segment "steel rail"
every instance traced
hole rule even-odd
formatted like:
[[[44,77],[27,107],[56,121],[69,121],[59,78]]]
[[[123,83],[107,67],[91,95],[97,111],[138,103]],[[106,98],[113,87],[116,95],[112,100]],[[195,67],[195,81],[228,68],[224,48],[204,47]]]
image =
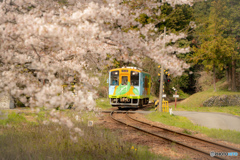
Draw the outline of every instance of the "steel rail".
[[[165,130],[171,132],[175,133],[189,137],[193,138],[194,139],[200,140],[205,142],[219,146],[230,149],[235,151],[240,152],[240,149],[235,148],[228,146],[218,143],[211,141],[201,138],[200,138],[193,136],[187,134],[172,130],[162,127],[161,127],[154,125],[138,120],[131,117],[126,113],[129,118],[135,121],[151,126],[157,128]]]
[[[185,147],[196,151],[207,155],[210,156],[210,153],[199,149],[191,146],[189,146],[186,144],[173,140],[162,135],[156,134],[140,128],[126,123],[122,121],[118,120],[111,115],[115,112],[113,110],[110,114],[111,118],[116,121],[131,127],[141,131],[157,137],[163,138],[164,139],[175,143]],[[219,159],[224,160],[224,158],[217,156],[212,157],[215,158]]]
[[[127,113],[125,112],[132,113],[137,113],[134,111],[115,111],[113,112],[120,113]],[[103,113],[110,113],[114,111],[108,110],[110,111],[107,110],[101,111]]]

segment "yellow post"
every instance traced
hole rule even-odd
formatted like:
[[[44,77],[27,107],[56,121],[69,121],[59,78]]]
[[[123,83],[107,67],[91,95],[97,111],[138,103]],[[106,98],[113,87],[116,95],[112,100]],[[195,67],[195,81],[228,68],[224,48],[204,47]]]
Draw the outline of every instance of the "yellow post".
[[[159,100],[155,100],[154,102],[155,108],[155,110],[156,112],[159,104]]]
[[[168,101],[162,101],[162,112],[169,112],[169,110]]]
[[[168,101],[162,101],[162,112],[169,112],[169,108]],[[159,100],[157,100],[154,102],[155,106],[155,111],[157,111],[157,108],[159,104]]]

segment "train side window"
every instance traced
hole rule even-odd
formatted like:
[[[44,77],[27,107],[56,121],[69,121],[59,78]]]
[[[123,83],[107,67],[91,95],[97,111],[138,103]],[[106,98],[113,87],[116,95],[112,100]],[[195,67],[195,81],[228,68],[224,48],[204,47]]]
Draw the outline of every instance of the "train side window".
[[[148,77],[145,77],[145,87],[143,88],[148,88],[149,86],[149,81]]]
[[[136,86],[140,85],[139,84],[139,72],[133,71],[131,71],[131,85]]]
[[[149,88],[149,78],[148,77],[144,77],[143,81],[144,83],[143,84],[144,88]]]
[[[111,74],[111,78],[110,83],[111,81],[110,85],[119,85],[119,71],[112,71]]]

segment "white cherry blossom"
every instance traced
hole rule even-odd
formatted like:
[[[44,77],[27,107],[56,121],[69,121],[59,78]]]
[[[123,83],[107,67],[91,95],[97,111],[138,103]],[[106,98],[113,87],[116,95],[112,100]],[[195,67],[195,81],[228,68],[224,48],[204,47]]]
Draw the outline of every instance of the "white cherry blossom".
[[[181,75],[188,66],[185,62],[179,60],[173,53],[184,53],[189,51],[189,48],[181,49],[176,46],[169,46],[163,49],[164,42],[163,33],[155,37],[155,26],[151,24],[143,26],[134,20],[143,12],[150,16],[154,13],[150,10],[164,4],[151,0],[144,1],[142,7],[134,9],[125,4],[121,4],[122,0],[87,0],[69,1],[70,6],[62,6],[55,1],[44,0],[40,1],[34,0],[29,1],[19,0],[4,0],[0,5],[0,75],[0,89],[9,92],[13,97],[17,98],[28,106],[35,107],[35,106],[51,108],[66,108],[69,104],[73,103],[76,110],[86,109],[90,110],[94,110],[95,103],[94,99],[96,98],[94,88],[99,85],[99,81],[97,77],[91,75],[97,75],[93,68],[100,70],[106,65],[110,65],[112,59],[128,61],[134,63],[139,63],[141,57],[146,56],[150,57],[170,70],[170,72],[176,76]],[[179,39],[187,37],[183,32],[177,35],[170,33],[165,37],[165,42],[175,42]],[[192,5],[193,0],[164,0],[173,6],[176,4],[187,4]],[[70,84],[73,80],[74,75],[77,80],[75,87],[75,94],[72,93]],[[122,30],[128,28],[133,25],[137,25],[140,30],[130,30],[126,32]],[[68,88],[64,90],[62,86],[68,83]],[[106,61],[107,55],[111,55],[111,59]],[[133,56],[129,56],[129,51],[133,52]],[[140,34],[145,35],[144,39],[140,37]],[[66,125],[71,126],[70,122],[66,122]],[[92,74],[89,74],[90,68]],[[143,7],[147,6],[148,10]],[[57,122],[54,118],[52,121]],[[159,10],[158,14],[162,14]]]

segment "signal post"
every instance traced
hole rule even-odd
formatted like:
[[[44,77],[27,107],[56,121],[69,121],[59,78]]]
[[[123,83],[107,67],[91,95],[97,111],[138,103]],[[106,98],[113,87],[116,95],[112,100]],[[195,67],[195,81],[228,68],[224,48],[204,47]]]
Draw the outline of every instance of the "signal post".
[[[162,112],[162,101],[163,87],[163,72],[164,70],[162,65],[161,67],[161,75],[159,76],[161,76],[160,80],[160,84],[159,97],[159,106],[158,111],[161,112]]]
[[[175,110],[176,108],[177,102],[177,98],[179,98],[179,95],[177,95],[177,91],[174,87],[172,88],[175,92],[175,95],[172,96],[175,98]]]
[[[162,64],[161,66],[161,75],[159,76],[161,76],[160,80],[160,84],[159,99],[159,106],[158,111],[161,112],[162,112],[162,101],[163,87],[163,75],[164,69]],[[164,27],[164,50],[165,48],[165,41],[166,31],[166,27]]]

